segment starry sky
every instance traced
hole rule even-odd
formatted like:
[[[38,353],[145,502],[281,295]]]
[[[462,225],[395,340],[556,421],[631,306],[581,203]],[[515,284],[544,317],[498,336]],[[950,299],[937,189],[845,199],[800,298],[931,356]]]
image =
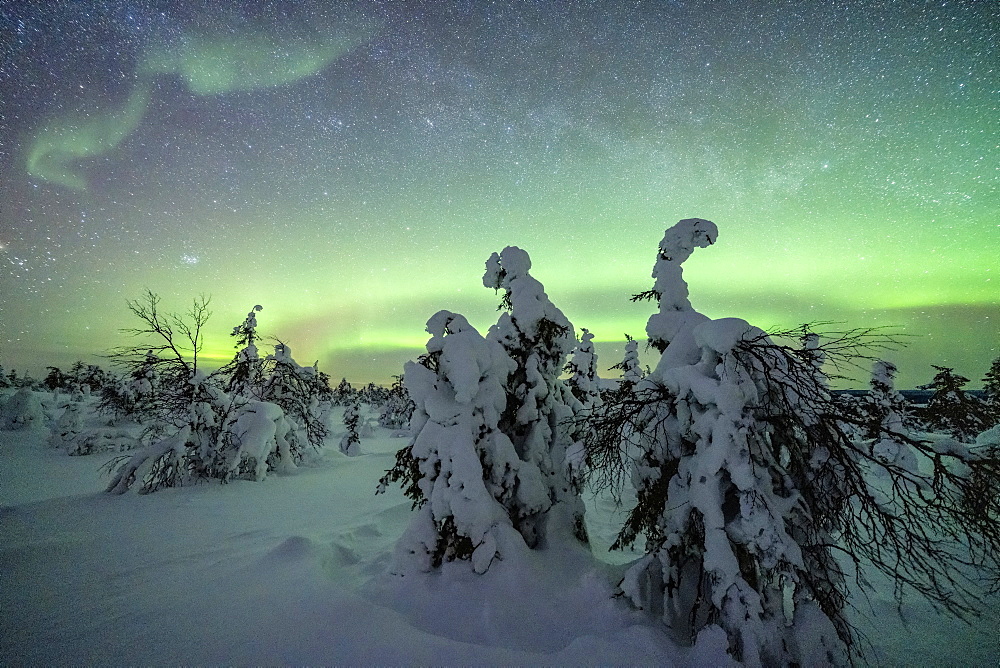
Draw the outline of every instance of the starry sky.
[[[683,217],[711,218],[721,229],[717,245],[696,252],[684,267],[693,305],[711,317],[738,316],[764,328],[832,320],[844,327],[896,326],[909,346],[888,356],[899,365],[901,388],[929,381],[938,363],[978,381],[1000,351],[1000,3],[990,0],[861,0],[523,1],[217,2],[213,0],[0,0],[0,365],[37,374],[131,341],[118,330],[135,325],[124,303],[149,289],[161,296],[163,310],[183,311],[199,293],[213,298],[205,356],[222,363],[234,353],[228,333],[258,303],[260,332],[288,342],[300,364],[314,362],[337,380],[386,382],[423,349],[425,320],[441,308],[463,313],[483,332],[496,320],[499,298],[481,282],[485,259],[508,244],[525,248],[550,297],[577,327],[594,331],[602,368],[620,361],[625,332],[641,340],[652,305],[628,300],[652,284],[650,273],[664,229]]]

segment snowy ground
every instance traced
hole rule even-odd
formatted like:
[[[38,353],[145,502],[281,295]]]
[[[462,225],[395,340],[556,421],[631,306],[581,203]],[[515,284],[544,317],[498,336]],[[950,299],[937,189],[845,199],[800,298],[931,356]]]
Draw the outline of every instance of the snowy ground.
[[[596,546],[600,560],[585,552],[531,552],[476,577],[466,563],[448,565],[439,573],[404,579],[387,573],[392,546],[410,518],[409,503],[396,489],[375,497],[375,483],[404,442],[381,431],[362,441],[363,455],[349,459],[330,448],[310,466],[257,483],[206,484],[143,495],[107,496],[98,469],[109,455],[70,457],[46,445],[48,430],[0,431],[0,665],[328,664],[597,665],[721,665],[726,658],[717,651],[694,652],[675,647],[664,629],[611,595],[620,569]],[[904,607],[908,627],[901,624],[888,590],[870,600],[877,621],[866,626],[876,652],[870,659],[883,665],[999,665],[1000,659],[997,612],[971,627],[945,619],[917,603]],[[588,519],[595,545],[609,545],[618,522],[609,499],[588,499]]]

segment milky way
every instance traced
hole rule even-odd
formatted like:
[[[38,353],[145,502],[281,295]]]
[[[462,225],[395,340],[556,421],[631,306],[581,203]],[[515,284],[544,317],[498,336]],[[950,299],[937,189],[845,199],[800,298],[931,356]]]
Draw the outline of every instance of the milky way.
[[[463,313],[483,331],[496,319],[497,296],[480,281],[490,253],[515,244],[532,254],[533,272],[575,325],[594,331],[603,367],[619,362],[625,333],[641,339],[651,305],[628,300],[651,285],[649,274],[663,230],[682,217],[703,217],[717,222],[720,241],[684,266],[694,306],[712,317],[739,316],[765,328],[831,320],[847,326],[897,326],[910,346],[893,354],[903,387],[928,381],[938,363],[978,380],[1000,351],[1000,9],[996,2],[366,2],[232,3],[137,0],[116,2],[4,2],[0,8],[0,364],[30,371],[87,359],[127,339],[117,330],[131,325],[124,302],[150,288],[176,311],[204,292],[213,298],[208,355],[223,360],[233,353],[227,334],[256,303],[261,330],[290,344],[297,358],[354,381],[386,381],[421,350],[425,320],[441,308]]]

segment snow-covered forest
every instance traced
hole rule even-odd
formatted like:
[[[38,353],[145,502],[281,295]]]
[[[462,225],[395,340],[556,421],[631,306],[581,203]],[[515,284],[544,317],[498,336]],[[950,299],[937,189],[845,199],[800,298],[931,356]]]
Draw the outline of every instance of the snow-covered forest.
[[[487,258],[482,287],[496,291],[500,317],[480,328],[448,309],[428,315],[426,353],[406,364],[393,386],[358,385],[295,359],[291,344],[265,336],[267,308],[256,304],[232,330],[234,357],[214,370],[199,357],[212,308],[203,296],[185,313],[164,313],[154,291],[129,302],[124,344],[109,351],[107,368],[80,363],[37,380],[0,371],[0,663],[8,665],[252,664],[839,665],[994,665],[999,661],[1000,511],[1000,360],[983,360],[982,392],[948,366],[930,368],[920,403],[902,397],[892,353],[906,342],[891,331],[815,323],[773,332],[737,317],[713,319],[695,309],[682,271],[720,235],[708,219],[686,219],[669,228],[651,255],[653,286],[633,298],[651,305],[644,341],[630,339],[612,377],[599,378],[594,332],[570,322],[534,276],[528,251],[511,245]],[[871,376],[866,392],[836,391],[836,381],[862,369]],[[639,363],[642,344],[659,354],[652,369]]]

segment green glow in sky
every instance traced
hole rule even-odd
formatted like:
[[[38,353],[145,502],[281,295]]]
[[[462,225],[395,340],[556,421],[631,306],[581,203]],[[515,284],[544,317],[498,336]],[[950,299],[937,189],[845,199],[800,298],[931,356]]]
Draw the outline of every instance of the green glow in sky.
[[[719,3],[714,1],[562,4],[324,2],[164,4],[156,12],[137,2],[126,17],[77,13],[74,3],[23,3],[0,28],[41,37],[17,41],[0,110],[0,154],[0,364],[8,368],[66,365],[124,342],[118,329],[129,326],[125,302],[148,288],[162,295],[164,308],[182,311],[198,293],[214,297],[206,358],[221,362],[235,354],[228,334],[254,304],[262,304],[260,330],[289,344],[297,359],[357,382],[385,382],[424,349],[426,319],[442,308],[463,314],[484,333],[497,319],[498,296],[480,284],[486,258],[510,244],[530,252],[534,274],[576,327],[593,331],[603,368],[620,361],[625,333],[641,340],[654,305],[628,299],[653,285],[650,273],[662,231],[681,218],[704,217],[719,225],[719,242],[684,265],[693,305],[712,317],[736,316],[764,328],[789,328],[808,321],[836,321],[847,327],[893,326],[908,337],[908,348],[893,354],[902,387],[929,381],[938,363],[978,381],[1000,350],[1000,109],[997,104],[998,3]]]

